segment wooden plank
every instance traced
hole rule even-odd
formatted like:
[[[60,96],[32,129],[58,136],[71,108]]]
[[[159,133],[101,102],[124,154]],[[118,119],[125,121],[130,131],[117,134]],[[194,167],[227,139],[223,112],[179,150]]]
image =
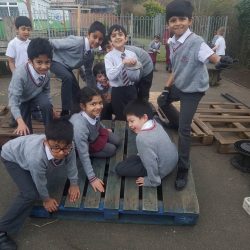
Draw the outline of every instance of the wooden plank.
[[[176,213],[177,210],[179,214],[180,213],[189,213],[198,214],[199,212],[199,206],[197,196],[196,197],[195,184],[193,178],[192,172],[192,168],[190,166],[188,177],[188,182],[186,188],[181,191],[176,192],[174,184],[176,176],[176,172],[174,172],[170,175],[163,179],[162,184],[162,192],[163,200],[164,212],[169,213]]]
[[[139,189],[137,185],[136,184],[136,178],[134,177],[129,177],[125,178],[124,197],[124,202],[123,209],[126,210],[139,210]],[[136,142],[135,141],[136,135],[129,129],[128,130],[127,152],[127,156],[130,156],[134,154],[137,154]]]
[[[230,118],[230,116],[226,116],[228,117],[214,118],[204,118],[200,119],[201,121],[205,122],[209,121],[207,122],[223,122],[227,123],[238,122],[243,122],[241,123],[248,122],[249,124],[250,120],[250,116],[245,118],[237,119],[239,118]]]
[[[125,137],[125,131],[126,123],[123,121],[116,121],[115,124],[115,128],[114,132],[121,140],[121,144],[117,151],[117,152],[114,156],[110,158],[109,169],[107,183],[105,196],[104,201],[104,215],[106,219],[117,219],[120,199],[121,179],[115,172],[115,167],[117,163],[123,160],[124,145]]]
[[[218,108],[214,109],[204,108],[197,108],[197,113],[230,113],[235,114],[233,113],[242,114],[248,114],[249,116],[250,112],[250,109],[228,109]]]
[[[142,209],[145,211],[158,211],[158,202],[157,191],[157,187],[147,187],[143,186],[142,189]]]
[[[241,129],[245,129],[245,125],[244,127],[241,123],[237,122],[232,124],[234,125],[234,126]],[[249,137],[250,139],[250,133],[246,132],[244,132],[245,136]]]

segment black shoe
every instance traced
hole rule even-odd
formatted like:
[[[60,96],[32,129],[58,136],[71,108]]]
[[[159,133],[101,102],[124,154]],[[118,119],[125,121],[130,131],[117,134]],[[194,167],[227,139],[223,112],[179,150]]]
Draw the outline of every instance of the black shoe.
[[[186,187],[188,180],[188,170],[186,169],[181,169],[180,171],[180,168],[177,172],[177,176],[175,182],[175,186],[176,190],[180,191],[184,189]]]
[[[7,234],[8,233],[0,233],[0,250],[15,250],[17,249],[17,245],[16,244]]]

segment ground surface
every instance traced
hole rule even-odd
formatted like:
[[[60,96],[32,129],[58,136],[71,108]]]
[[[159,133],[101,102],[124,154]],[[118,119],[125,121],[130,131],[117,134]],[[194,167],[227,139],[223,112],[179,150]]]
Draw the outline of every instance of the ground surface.
[[[25,250],[29,249],[36,250],[96,250],[100,249],[105,250],[186,250],[250,250],[250,217],[242,208],[243,197],[250,196],[250,174],[244,174],[233,168],[230,163],[230,159],[233,155],[218,154],[216,151],[216,144],[209,146],[193,146],[191,150],[191,157],[193,172],[200,208],[200,216],[197,225],[191,227],[143,225],[128,224],[101,223],[67,220],[69,221],[55,221],[36,219],[28,219],[23,229],[16,238],[20,250]],[[223,78],[219,86],[211,88],[207,91],[203,101],[226,101],[220,94],[227,92],[243,102],[250,106],[250,89],[245,88],[240,84],[236,84]],[[0,166],[0,175],[1,179],[0,184],[0,215],[2,215],[12,200],[16,193],[16,187],[1,164]],[[155,73],[152,91],[157,92],[161,91],[167,76],[164,65],[157,65],[158,72]],[[9,78],[0,78],[1,87],[0,92],[0,103],[6,103],[6,95]],[[61,85],[53,84],[53,93],[57,93]],[[54,100],[58,102],[59,95],[54,96]],[[236,77],[238,73],[234,73]],[[250,78],[246,77],[246,81]]]

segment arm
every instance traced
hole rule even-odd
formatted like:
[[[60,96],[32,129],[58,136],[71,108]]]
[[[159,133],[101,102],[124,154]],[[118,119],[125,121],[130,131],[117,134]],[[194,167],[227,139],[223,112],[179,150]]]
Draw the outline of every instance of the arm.
[[[15,59],[11,57],[8,57],[8,64],[10,69],[12,73],[12,75],[16,67],[15,66]]]
[[[92,71],[94,60],[94,56],[95,55],[91,54],[91,58],[89,58],[86,60],[84,60],[85,77],[86,79],[87,86],[95,87],[95,78]]]

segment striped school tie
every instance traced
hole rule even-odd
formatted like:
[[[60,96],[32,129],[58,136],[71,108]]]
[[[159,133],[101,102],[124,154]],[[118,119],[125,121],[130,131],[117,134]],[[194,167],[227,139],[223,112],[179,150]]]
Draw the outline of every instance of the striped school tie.
[[[127,72],[125,66],[124,66],[122,70],[122,77],[123,85],[126,86],[130,85],[131,82],[128,78]],[[126,54],[124,53],[121,54],[121,59],[123,60],[126,56]]]

